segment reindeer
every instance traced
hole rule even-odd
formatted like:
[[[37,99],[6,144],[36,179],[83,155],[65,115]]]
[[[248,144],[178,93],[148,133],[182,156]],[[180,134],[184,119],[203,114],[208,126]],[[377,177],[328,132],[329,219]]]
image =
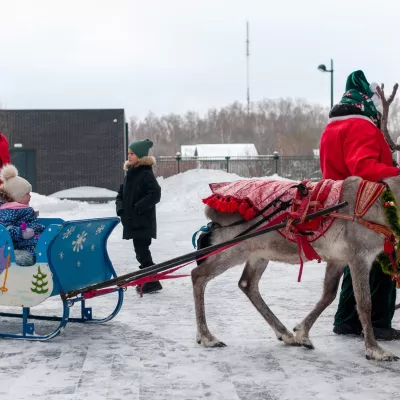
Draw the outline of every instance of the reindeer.
[[[270,261],[298,264],[298,252],[297,245],[287,240],[275,231],[243,241],[237,245],[203,260],[191,273],[195,305],[197,328],[197,342],[207,347],[222,347],[226,345],[211,333],[206,323],[204,296],[207,283],[230,268],[245,263],[244,271],[238,283],[239,287],[275,332],[277,339],[288,345],[305,347],[309,349],[315,349],[308,335],[311,328],[320,315],[335,299],[344,268],[349,264],[359,317],[362,325],[365,341],[365,353],[367,359],[386,361],[392,361],[400,359],[391,352],[383,349],[375,339],[371,322],[371,301],[369,281],[370,270],[374,260],[384,247],[384,236],[354,221],[336,218],[331,227],[324,236],[313,242],[313,247],[326,263],[326,268],[322,296],[313,309],[294,329],[294,334],[288,330],[270,309],[261,296],[258,285],[260,280]],[[213,245],[231,239],[261,219],[261,216],[246,223],[239,213],[221,213],[206,205],[205,216],[220,226],[209,234],[207,245]],[[358,177],[350,177],[344,181],[341,201],[346,201],[347,205],[341,212],[352,216],[356,201],[357,191],[362,179]],[[388,227],[383,205],[379,198],[370,208],[364,216],[365,220]],[[389,136],[387,129],[388,108],[393,99],[397,89],[396,85],[389,99],[384,99],[383,84],[379,91],[383,104],[383,114],[382,129],[385,136]],[[400,177],[384,179],[384,183],[391,189],[400,205]],[[242,224],[233,224],[241,220]]]

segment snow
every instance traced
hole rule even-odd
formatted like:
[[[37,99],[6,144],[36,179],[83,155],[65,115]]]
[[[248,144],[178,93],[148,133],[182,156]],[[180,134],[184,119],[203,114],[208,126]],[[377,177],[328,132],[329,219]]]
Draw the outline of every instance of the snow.
[[[112,191],[108,189],[88,186],[79,187],[63,190],[52,194],[50,197],[63,198],[92,198],[109,197],[111,198],[116,196],[117,192]]]
[[[181,148],[181,156],[184,157],[195,157],[196,155],[196,145],[182,145]]]
[[[83,213],[90,207],[88,203],[69,200],[64,199],[62,200],[54,197],[48,196],[44,196],[34,192],[30,194],[32,196],[30,204],[35,210],[39,211],[39,215],[41,218],[44,214],[42,213],[54,213],[53,217],[59,217],[57,214],[68,211],[72,213],[71,215],[75,215],[74,219],[84,218]]]
[[[198,399],[239,400],[336,400],[397,399],[400,363],[382,363],[367,361],[364,356],[364,344],[361,338],[338,337],[331,331],[337,300],[320,317],[310,334],[316,350],[286,346],[277,340],[271,329],[237,287],[242,268],[237,266],[208,284],[206,299],[206,311],[210,330],[229,347],[218,349],[204,349],[195,342],[196,328],[190,277],[166,281],[161,292],[140,298],[133,287],[127,290],[122,310],[114,320],[102,325],[69,323],[61,335],[45,343],[1,340],[0,365],[2,380],[0,399],[29,399],[37,397],[43,400],[112,399],[179,400]],[[163,190],[161,205],[157,207],[159,239],[154,241],[152,250],[155,261],[160,262],[192,251],[191,239],[192,233],[205,223],[201,198],[209,194],[208,183],[236,180],[237,176],[220,171],[194,170],[166,179],[158,178]],[[297,282],[298,267],[271,262],[260,283],[260,290],[267,303],[286,326],[291,329],[310,311],[320,295],[325,265],[312,262],[305,265],[301,284]],[[66,219],[81,219],[115,215],[114,203],[92,205],[33,194],[32,204],[39,209],[41,217],[60,217]],[[110,257],[119,275],[133,271],[138,268],[131,242],[122,240],[122,227],[118,225],[110,237],[108,246]],[[109,295],[91,301],[94,316],[103,315],[114,307],[115,296]],[[61,310],[59,298],[52,297],[33,309],[35,314],[59,315]],[[1,319],[1,329],[20,329],[19,320]],[[384,342],[384,347],[400,356],[400,343]],[[49,326],[50,322],[36,321],[37,333]],[[400,327],[400,310],[392,321],[395,327]],[[73,317],[79,312],[79,304],[70,310]],[[189,273],[192,266],[187,266],[181,273]]]
[[[185,145],[181,146],[181,153],[182,157],[191,157],[196,156],[196,151],[198,157],[224,157],[228,156],[233,157],[245,157],[258,156],[257,150],[254,144],[200,144],[196,145]]]

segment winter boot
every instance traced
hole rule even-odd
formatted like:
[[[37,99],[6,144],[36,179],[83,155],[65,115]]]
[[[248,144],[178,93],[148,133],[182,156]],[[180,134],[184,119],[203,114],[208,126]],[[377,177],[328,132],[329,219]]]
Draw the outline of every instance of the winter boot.
[[[142,293],[151,293],[162,290],[162,286],[160,282],[158,281],[150,281],[152,282],[147,282],[143,285],[142,289]],[[136,285],[136,289],[139,294],[140,292],[140,287]]]
[[[338,335],[355,335],[359,336],[362,332],[362,328],[354,325],[345,323],[340,323],[342,324],[334,325],[333,332]]]
[[[160,282],[158,281],[150,281],[152,282],[147,282],[143,284],[142,289],[138,286],[136,286],[136,290],[139,294],[141,292],[144,293],[151,293],[162,290],[162,286]],[[141,269],[145,269],[153,265],[156,265],[152,262],[145,265],[140,265],[139,268]]]

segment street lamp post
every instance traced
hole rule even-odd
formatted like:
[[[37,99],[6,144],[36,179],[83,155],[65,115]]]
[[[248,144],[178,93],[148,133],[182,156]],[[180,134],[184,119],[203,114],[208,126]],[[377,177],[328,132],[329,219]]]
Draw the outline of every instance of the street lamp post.
[[[182,157],[180,152],[177,152],[175,158],[177,162],[178,172],[179,175],[180,173],[180,165]]]
[[[318,66],[318,70],[322,72],[327,72],[331,74],[331,109],[333,106],[333,76],[334,70],[333,65],[333,61],[331,58],[331,68],[329,69],[327,69],[326,65],[322,64]]]
[[[275,151],[273,153],[273,158],[275,161],[275,174],[278,174],[278,164],[280,156],[279,152]]]
[[[225,157],[226,161],[226,167],[228,174],[229,172],[229,161],[231,157],[229,156],[227,156]]]

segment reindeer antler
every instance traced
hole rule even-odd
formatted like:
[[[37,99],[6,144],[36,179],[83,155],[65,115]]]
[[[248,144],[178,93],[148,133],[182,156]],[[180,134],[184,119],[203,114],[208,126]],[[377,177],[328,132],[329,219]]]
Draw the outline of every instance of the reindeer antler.
[[[383,132],[385,139],[389,146],[393,150],[400,150],[400,145],[396,145],[393,141],[388,131],[388,122],[389,108],[395,97],[399,85],[396,83],[394,86],[392,93],[388,99],[386,99],[384,91],[384,84],[381,85],[381,87],[377,86],[377,92],[381,99],[383,108],[382,118],[381,125],[381,131]]]

